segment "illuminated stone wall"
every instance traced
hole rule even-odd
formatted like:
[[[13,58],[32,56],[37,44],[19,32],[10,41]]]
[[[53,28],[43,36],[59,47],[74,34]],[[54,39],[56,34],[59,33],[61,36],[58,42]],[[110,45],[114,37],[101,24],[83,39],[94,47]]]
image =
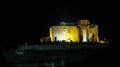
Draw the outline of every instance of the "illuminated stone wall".
[[[94,27],[90,28],[89,33],[89,39],[90,37],[90,30],[92,30],[92,32],[93,32],[95,36],[94,37],[94,42],[99,42],[99,38],[98,31],[98,25],[94,25]]]
[[[52,26],[50,29],[50,35],[51,41],[62,41],[71,42],[69,41],[75,42],[79,42],[79,32],[77,27],[75,26]]]
[[[89,20],[80,20],[78,23],[78,25],[74,25],[74,26],[67,25],[53,26],[50,27],[50,33],[49,34],[52,42],[56,41],[60,41],[71,42],[69,41],[76,42],[99,42],[98,29],[98,25],[92,24],[90,24]]]
[[[78,24],[80,35],[82,38],[82,42],[99,42],[98,29],[98,25],[92,24],[90,24],[89,20],[80,20],[78,23]],[[86,31],[86,32],[85,33],[85,31]]]

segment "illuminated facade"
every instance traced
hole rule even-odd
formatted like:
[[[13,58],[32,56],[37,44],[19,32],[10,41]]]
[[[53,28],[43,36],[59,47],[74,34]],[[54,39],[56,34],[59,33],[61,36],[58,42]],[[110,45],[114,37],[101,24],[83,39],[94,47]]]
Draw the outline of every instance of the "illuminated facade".
[[[98,25],[92,24],[90,24],[89,20],[79,20],[78,24],[71,24],[70,26],[70,23],[68,24],[64,22],[60,23],[62,24],[58,26],[51,26],[50,29],[50,35],[49,33],[51,40],[51,42],[59,41],[57,42],[61,41],[59,42],[63,41],[68,42],[99,42],[98,31]]]
[[[80,37],[81,37],[81,41],[84,42],[89,42],[87,41],[92,42],[99,42],[98,29],[98,25],[92,24],[90,24],[89,20],[79,20],[78,24]]]
[[[79,31],[77,27],[75,26],[52,26],[50,29],[50,37],[52,42],[55,41],[62,41],[71,42],[69,41],[75,42],[79,42]]]

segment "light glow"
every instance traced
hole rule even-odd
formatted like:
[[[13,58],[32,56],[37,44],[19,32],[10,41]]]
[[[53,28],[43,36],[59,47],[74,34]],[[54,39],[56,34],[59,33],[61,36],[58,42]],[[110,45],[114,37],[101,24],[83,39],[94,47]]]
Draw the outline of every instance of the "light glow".
[[[70,42],[70,40],[67,40],[67,42]]]
[[[86,29],[83,29],[83,42],[87,42],[87,38]]]

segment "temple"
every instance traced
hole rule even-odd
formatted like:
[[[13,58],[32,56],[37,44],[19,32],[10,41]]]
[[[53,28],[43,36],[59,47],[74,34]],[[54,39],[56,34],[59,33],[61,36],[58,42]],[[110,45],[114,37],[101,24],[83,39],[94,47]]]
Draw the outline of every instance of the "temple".
[[[49,29],[49,37],[42,37],[40,40],[40,42],[45,42],[49,41],[54,42],[101,42],[99,40],[98,29],[98,25],[96,24],[90,24],[90,21],[88,20],[80,20],[76,23],[72,23],[64,22],[60,22],[60,25],[55,26],[51,26]]]
[[[57,41],[73,42],[89,42],[87,41],[93,42],[91,41],[95,42],[99,42],[98,31],[98,25],[92,24],[90,24],[89,20],[79,20],[78,24],[70,24],[72,25],[68,24],[67,26],[67,23],[63,22],[62,21],[61,25],[57,26],[51,26],[50,29],[50,37],[52,42]]]

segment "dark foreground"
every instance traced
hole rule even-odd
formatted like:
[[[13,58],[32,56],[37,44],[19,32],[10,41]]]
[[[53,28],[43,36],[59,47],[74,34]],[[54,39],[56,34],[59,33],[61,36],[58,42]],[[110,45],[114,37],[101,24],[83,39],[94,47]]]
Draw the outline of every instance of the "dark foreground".
[[[6,65],[8,65],[10,67],[77,67],[92,66],[96,67],[105,65],[107,66],[113,63],[113,61],[110,61],[114,59],[110,58],[109,57],[110,52],[109,54],[108,50],[108,46],[101,44],[102,45],[98,44],[97,47],[94,43],[93,45],[86,44],[82,45],[77,45],[77,47],[74,47],[72,44],[71,46],[69,45],[68,47],[63,45],[61,48],[54,47],[54,45],[50,45],[53,46],[53,49],[50,49],[50,47],[47,47],[43,49],[38,50],[34,49],[27,50],[21,51],[19,49],[15,50],[4,51],[2,52],[2,56],[1,56],[3,60],[1,63],[1,65],[5,65],[3,67]],[[51,46],[49,45],[43,45],[46,46]],[[66,48],[68,49],[65,49]]]

